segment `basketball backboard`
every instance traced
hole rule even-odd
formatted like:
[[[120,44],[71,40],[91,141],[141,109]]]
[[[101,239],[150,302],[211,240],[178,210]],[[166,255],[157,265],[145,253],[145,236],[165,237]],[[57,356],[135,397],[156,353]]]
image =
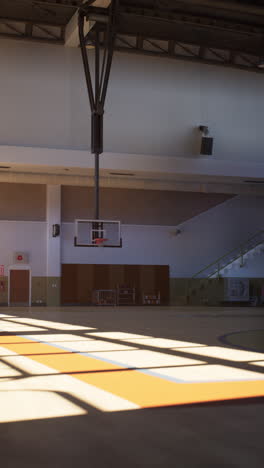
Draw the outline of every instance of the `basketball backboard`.
[[[78,247],[122,247],[121,230],[121,225],[120,221],[110,220],[99,220],[79,219],[75,219],[75,230],[74,245]]]

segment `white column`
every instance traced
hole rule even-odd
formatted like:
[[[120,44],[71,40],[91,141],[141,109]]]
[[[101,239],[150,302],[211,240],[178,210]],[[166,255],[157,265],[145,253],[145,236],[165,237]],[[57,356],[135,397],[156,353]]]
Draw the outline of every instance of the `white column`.
[[[47,185],[46,213],[47,225],[47,305],[60,305],[60,288],[61,266],[61,234],[56,237],[53,237],[53,225],[57,224],[61,226],[61,185]]]

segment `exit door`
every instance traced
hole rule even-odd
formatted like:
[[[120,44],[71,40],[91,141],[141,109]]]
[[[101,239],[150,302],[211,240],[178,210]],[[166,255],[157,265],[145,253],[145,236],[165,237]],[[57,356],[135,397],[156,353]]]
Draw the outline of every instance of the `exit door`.
[[[10,271],[9,282],[10,286],[9,304],[11,306],[30,306],[30,269],[15,269]]]

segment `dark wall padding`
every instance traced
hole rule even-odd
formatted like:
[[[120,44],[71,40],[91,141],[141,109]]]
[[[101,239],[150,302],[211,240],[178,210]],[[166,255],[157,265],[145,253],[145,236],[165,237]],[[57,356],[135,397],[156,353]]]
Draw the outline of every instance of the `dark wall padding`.
[[[187,192],[129,189],[101,188],[100,197],[100,219],[107,219],[120,220],[126,224],[157,225],[177,225],[229,199],[233,195],[211,193],[211,194]],[[94,213],[94,192],[93,188],[73,186],[62,186],[62,222],[73,222],[76,218],[93,219]]]
[[[92,291],[96,289],[115,289],[118,284],[136,288],[136,300],[137,304],[141,304],[142,296],[143,292],[150,292],[160,291],[161,295],[161,303],[165,305],[169,303],[169,266],[165,265],[123,265],[63,264],[62,269],[61,298],[62,305],[70,305],[74,304],[79,305],[92,303]]]
[[[10,183],[6,183],[0,182],[0,220],[7,220],[30,221],[46,221],[46,185],[34,184]]]

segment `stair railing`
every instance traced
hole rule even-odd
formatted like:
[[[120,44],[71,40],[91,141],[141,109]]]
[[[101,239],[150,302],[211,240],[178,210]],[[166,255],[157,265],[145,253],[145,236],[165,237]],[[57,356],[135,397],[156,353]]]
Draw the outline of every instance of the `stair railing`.
[[[192,279],[199,278],[210,278],[215,275],[220,279],[220,274],[222,270],[235,261],[240,258],[240,266],[244,266],[244,258],[245,254],[251,251],[251,250],[264,243],[264,230],[259,231],[237,247],[231,250],[224,255],[220,257],[216,260],[202,269],[192,277]]]

